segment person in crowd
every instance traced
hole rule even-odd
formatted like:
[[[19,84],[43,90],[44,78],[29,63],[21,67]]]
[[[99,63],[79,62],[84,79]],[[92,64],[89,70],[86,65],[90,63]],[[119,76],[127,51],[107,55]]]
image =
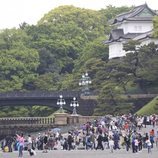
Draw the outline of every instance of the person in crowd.
[[[18,157],[21,158],[23,157],[24,141],[23,133],[21,133],[21,135],[16,134],[18,143],[18,150],[19,152]]]
[[[14,140],[15,139],[11,136],[7,136],[6,139],[6,144],[5,144],[8,148],[10,153],[11,152],[13,151],[12,145]]]
[[[86,134],[87,133],[83,132],[82,139],[83,146],[85,147],[86,150]]]
[[[43,136],[42,138],[41,133],[39,133],[37,138],[36,139],[37,149],[39,150],[43,150]]]
[[[102,142],[103,142],[103,138],[102,133],[99,133],[97,140],[97,145],[96,150],[99,149],[105,150],[104,149]]]
[[[146,129],[147,121],[147,116],[145,114],[143,121],[143,123]]]
[[[72,144],[73,142],[73,137],[71,132],[69,132],[67,140],[68,142],[68,150],[72,150],[73,148]]]
[[[138,150],[141,151],[143,147],[143,138],[140,132],[138,135],[138,142],[139,142],[138,146]]]
[[[153,148],[154,142],[154,136],[150,135],[151,148]]]
[[[32,138],[32,149],[35,150],[36,146],[36,140],[34,136]]]
[[[154,141],[155,133],[154,129],[153,128],[150,132],[150,138],[149,136],[151,144],[151,148],[153,148]]]
[[[154,113],[151,118],[151,123],[154,129],[156,122],[156,115]]]
[[[30,156],[36,155],[36,153],[34,149],[36,148],[33,147],[33,143],[31,135],[28,135],[27,143],[28,141],[27,148]]]
[[[49,150],[53,150],[55,145],[56,140],[55,136],[54,138],[52,134],[51,133],[48,139],[48,144]],[[61,146],[63,146],[63,138],[59,141],[61,142]]]
[[[149,138],[148,137],[146,141],[148,152],[149,153],[151,153],[151,145],[152,145]]]
[[[119,144],[119,142],[120,138],[119,133],[117,129],[116,132],[115,130],[113,135],[114,145],[114,150],[119,149],[120,149]]]
[[[1,147],[2,151],[3,151],[6,143],[5,138],[2,142],[1,140]]]
[[[125,145],[126,147],[126,151],[129,151],[130,147],[130,134],[126,134],[124,138]]]
[[[136,131],[134,131],[131,136],[132,149],[132,152],[135,153],[136,152],[135,148],[136,150],[135,145],[136,133]]]
[[[142,126],[142,121],[141,117],[138,117],[137,120],[137,126],[140,131]]]
[[[90,134],[87,134],[86,137],[86,150],[91,149],[92,151],[93,147],[93,146]]]
[[[135,150],[134,148],[135,152],[138,152],[138,147],[139,143],[137,135],[136,138],[134,140],[134,146]]]
[[[28,135],[27,142],[29,143],[27,144],[28,150],[31,149],[32,149],[32,139],[31,135]]]
[[[68,150],[68,142],[67,138],[64,138],[63,146],[63,150]]]
[[[97,148],[96,147],[96,136],[93,130],[91,133],[90,131],[90,135],[93,146],[93,149]]]
[[[46,132],[45,135],[43,139],[43,146],[44,144],[43,148],[44,148],[43,152],[45,153],[49,152],[46,150],[48,149],[47,145],[48,141],[48,136]]]
[[[111,154],[112,152],[113,154],[114,146],[114,139],[113,141],[112,136],[110,136],[108,142]]]
[[[108,138],[108,134],[104,133],[103,141],[104,147],[104,149],[109,149],[109,143]]]

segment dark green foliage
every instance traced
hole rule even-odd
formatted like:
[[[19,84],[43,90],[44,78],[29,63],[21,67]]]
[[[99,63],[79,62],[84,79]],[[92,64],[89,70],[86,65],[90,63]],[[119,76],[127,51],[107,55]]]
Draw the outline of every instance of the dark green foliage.
[[[99,97],[98,102],[98,106],[95,111],[95,114],[100,114],[98,113],[105,114],[109,113],[112,114],[118,114],[123,113],[134,112],[134,109],[136,109],[133,105],[134,100],[130,102],[126,96],[129,95],[132,89],[135,89],[135,93],[142,93],[140,94],[149,93],[158,93],[158,89],[154,88],[154,86],[157,87],[158,77],[157,79],[158,69],[157,65],[158,57],[158,48],[157,50],[158,45],[151,43],[148,45],[143,46],[137,49],[136,50],[136,45],[138,45],[137,41],[130,41],[130,42],[126,44],[125,49],[129,51],[129,53],[124,57],[120,59],[111,60],[106,64],[105,65],[107,78],[102,82],[102,86]]]
[[[51,107],[52,108],[45,106],[31,106],[33,107],[26,106],[20,107],[16,106],[12,107],[11,106],[9,107],[1,107],[0,117],[29,117],[27,116],[34,117],[39,117],[37,116],[45,117],[51,114],[57,110],[58,109],[54,109]]]

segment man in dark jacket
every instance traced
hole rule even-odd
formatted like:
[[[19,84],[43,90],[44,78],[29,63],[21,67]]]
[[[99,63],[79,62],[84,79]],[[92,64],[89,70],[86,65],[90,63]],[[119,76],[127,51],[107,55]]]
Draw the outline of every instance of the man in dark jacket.
[[[99,149],[100,149],[104,150],[103,143],[102,145],[103,139],[102,133],[99,133],[97,140],[98,143],[97,144],[96,150]]]
[[[72,134],[69,132],[67,140],[68,144],[68,150],[69,150],[73,149],[72,145],[73,139]]]

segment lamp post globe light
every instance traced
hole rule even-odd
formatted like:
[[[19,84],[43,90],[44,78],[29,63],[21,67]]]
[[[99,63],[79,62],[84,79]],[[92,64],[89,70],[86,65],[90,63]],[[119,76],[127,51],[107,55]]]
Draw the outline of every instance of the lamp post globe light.
[[[58,100],[57,101],[57,105],[61,106],[60,107],[59,112],[62,113],[63,113],[63,105],[66,105],[65,98],[64,100],[62,95],[60,95]]]
[[[86,73],[82,75],[82,77],[79,82],[79,86],[83,86],[84,88],[83,87],[82,91],[84,95],[89,95],[90,94],[89,89],[89,84],[93,83],[92,82],[91,79],[88,74],[87,71]]]
[[[72,115],[78,115],[76,109],[78,106],[79,108],[79,104],[75,97],[74,97],[72,101],[71,102],[70,107],[73,107],[73,111]]]

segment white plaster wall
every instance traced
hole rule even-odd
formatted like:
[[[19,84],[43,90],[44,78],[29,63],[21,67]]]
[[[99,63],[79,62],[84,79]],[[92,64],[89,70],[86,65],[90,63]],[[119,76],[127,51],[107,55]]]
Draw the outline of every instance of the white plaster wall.
[[[109,46],[109,59],[113,59],[112,58],[125,56],[126,52],[123,50],[123,46],[121,42],[112,42],[114,43],[110,43]]]
[[[118,28],[122,28],[124,30],[124,34],[131,33],[142,33],[150,31],[153,29],[153,23],[151,22],[131,22],[127,21],[129,22],[125,22],[119,25],[118,24]]]
[[[125,55],[129,52],[124,51],[123,48],[123,44],[120,42],[114,42],[110,44],[109,45],[109,59],[120,57],[126,56]],[[155,42],[153,43],[158,44],[158,39],[154,39],[149,38],[142,40],[140,46],[147,45],[152,42]]]

